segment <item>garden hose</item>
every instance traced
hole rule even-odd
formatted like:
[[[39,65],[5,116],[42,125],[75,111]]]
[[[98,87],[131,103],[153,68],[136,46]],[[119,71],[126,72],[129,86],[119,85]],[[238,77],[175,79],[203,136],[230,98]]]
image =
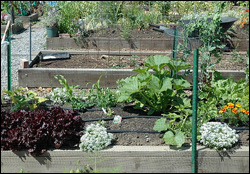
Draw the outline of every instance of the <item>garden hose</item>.
[[[140,115],[136,115],[134,116],[122,116],[122,119],[139,118],[156,118],[154,119],[161,118],[169,118],[165,116],[156,116]],[[99,118],[91,119],[81,120],[84,122],[91,122],[103,120],[113,120],[114,118],[115,117],[111,117],[107,118]],[[66,110],[70,110],[73,108],[69,107],[65,107],[53,105],[45,103],[40,103],[41,106],[59,107]],[[93,108],[91,109],[78,109],[78,111],[83,112],[89,112],[98,111],[102,111],[102,109],[100,108]],[[249,130],[249,127],[231,127],[232,129],[239,130]],[[156,131],[138,131],[138,133],[156,133]],[[121,133],[122,130],[109,130],[110,131],[114,131],[111,133]],[[123,130],[125,132],[137,132],[135,131],[127,130]],[[123,106],[118,107],[121,108],[123,108]],[[219,122],[219,119],[218,120]]]
[[[160,133],[157,131],[150,131],[136,130],[107,130],[108,133],[124,133],[128,132],[135,133]]]
[[[137,118],[163,118],[161,117],[167,118],[164,116],[154,116],[140,115],[137,115],[133,116],[122,116],[122,119]],[[89,122],[103,120],[113,120],[114,118],[115,117],[112,117],[108,118],[99,118],[84,120],[81,121],[85,122]]]

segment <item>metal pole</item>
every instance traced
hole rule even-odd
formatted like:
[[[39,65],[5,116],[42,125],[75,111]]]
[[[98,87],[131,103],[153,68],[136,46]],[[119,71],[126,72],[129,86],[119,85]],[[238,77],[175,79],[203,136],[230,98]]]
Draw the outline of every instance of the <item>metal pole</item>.
[[[13,1],[7,1],[9,2],[9,6],[11,15],[11,24],[14,24],[15,19],[14,16]]]
[[[11,88],[11,36],[10,38],[11,34],[11,29],[10,27],[8,28],[7,37],[9,39],[7,39],[9,43],[7,46],[7,64],[8,70],[7,68],[8,82],[7,80],[8,85],[8,89],[10,92]]]
[[[194,9],[194,13],[196,13],[196,2],[195,0]]]
[[[173,60],[177,59],[176,58],[177,52],[176,48],[177,50],[177,37],[178,31],[176,26],[174,29],[174,34],[173,49]],[[174,70],[171,70],[171,76],[173,77],[175,73]]]
[[[30,21],[29,26],[29,27],[30,33],[29,31],[30,41],[30,62],[31,60],[31,17],[29,17],[29,23]],[[31,11],[31,2],[29,1],[30,13]],[[31,13],[30,14],[31,16]]]
[[[196,168],[197,170],[196,163],[197,165],[196,158],[197,160],[196,155],[197,155],[196,153],[197,135],[197,110],[198,92],[198,49],[196,49],[194,50],[193,65],[193,93],[192,110],[192,173],[196,173]]]

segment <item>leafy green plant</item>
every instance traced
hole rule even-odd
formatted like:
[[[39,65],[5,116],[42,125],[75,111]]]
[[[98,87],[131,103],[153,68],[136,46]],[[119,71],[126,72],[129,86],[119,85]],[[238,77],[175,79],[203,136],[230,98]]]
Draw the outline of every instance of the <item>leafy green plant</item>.
[[[183,103],[178,106],[176,106],[176,110],[174,112],[167,114],[161,114],[164,116],[168,117],[168,121],[167,123],[167,118],[161,118],[156,121],[154,126],[153,129],[159,132],[163,132],[164,133],[163,138],[166,144],[175,145],[177,145],[177,147],[181,147],[185,142],[186,137],[189,133],[187,129],[185,129],[186,125],[187,122],[188,124],[188,118],[191,114],[192,116],[191,104],[190,99],[185,98],[184,100],[183,98]]]
[[[102,108],[105,114],[106,115],[110,117],[114,114],[114,111],[110,110],[112,109],[110,108],[108,106],[107,111],[103,108]]]
[[[83,100],[84,95],[85,97],[86,91],[83,90],[80,94],[79,94],[75,92],[75,88],[79,87],[79,85],[75,85],[69,86],[67,81],[65,77],[61,75],[56,75],[55,77],[64,88],[57,88],[53,89],[52,87],[52,91],[48,96],[48,98],[55,104],[63,105],[65,104],[69,104],[71,105],[73,109],[79,109],[84,110],[89,107],[93,106],[93,103],[89,102],[90,101]]]
[[[137,104],[136,108],[141,109],[147,109],[149,116],[155,112],[168,113],[176,109],[174,108],[183,102],[183,96],[185,96],[183,89],[189,87],[190,83],[181,76],[177,74],[177,72],[183,69],[190,67],[190,64],[179,61],[171,60],[169,57],[161,55],[157,55],[155,56],[150,56],[145,62],[146,68],[141,68],[135,69],[132,71],[140,73],[126,78],[121,80],[119,86],[118,85],[119,93],[118,102],[125,102],[133,100]],[[172,78],[171,73],[170,75],[171,70],[175,70],[176,74]],[[164,66],[169,66],[170,70],[165,69]],[[154,71],[153,75],[150,71],[151,68]]]
[[[129,30],[125,28],[122,33],[121,36],[123,38],[126,40],[129,40],[131,38],[131,34],[127,31]]]
[[[215,13],[215,14],[204,15],[200,15],[199,18],[194,19],[192,20],[187,24],[180,24],[184,27],[184,31],[183,35],[184,39],[184,43],[180,48],[184,48],[184,54],[190,54],[190,48],[187,47],[187,43],[190,42],[190,37],[198,37],[200,41],[203,45],[199,46],[200,63],[201,75],[199,76],[201,84],[205,78],[205,81],[210,78],[210,76],[208,72],[208,70],[214,70],[214,66],[220,62],[221,60],[221,56],[222,52],[220,52],[220,49],[224,48],[225,46],[221,41],[221,40],[230,39],[230,36],[225,34],[223,29],[220,24],[221,22],[221,14],[219,13]],[[215,57],[215,61],[212,61],[212,56]],[[210,19],[207,17],[210,15]]]
[[[128,66],[126,63],[120,63],[122,64],[115,65],[110,68],[114,69],[117,69]]]
[[[97,83],[93,84],[92,83],[92,87],[89,91],[89,93],[87,99],[88,100],[92,103],[93,103],[97,106],[101,108],[107,109],[108,108],[116,105],[117,103],[117,96],[116,92],[115,92],[108,88],[104,88],[100,87],[100,81],[103,75],[101,75],[98,80]]]
[[[130,66],[133,66],[138,67],[139,65],[138,61],[136,60],[139,59],[139,56],[135,55],[131,55],[133,56],[129,59]]]
[[[43,17],[42,22],[44,26],[51,28],[57,28],[58,26],[58,19],[56,15],[54,14],[50,14],[47,16]]]
[[[69,172],[67,169],[64,169],[64,173],[91,173],[93,170],[90,166],[89,164],[85,165],[81,165],[81,161],[79,159],[77,162],[77,169],[73,170],[75,169],[71,169]]]
[[[246,61],[247,65],[248,65],[245,71],[244,71],[246,75],[245,80],[246,78],[246,83],[249,84],[249,49],[247,52]]]
[[[246,79],[241,79],[237,82],[236,82],[231,78],[226,79],[222,77],[220,73],[216,71],[215,70],[212,74],[212,79],[210,83],[204,86],[202,91],[199,91],[199,100],[198,115],[202,115],[201,119],[201,123],[204,123],[211,120],[215,120],[221,116],[218,113],[219,109],[220,110],[229,103],[241,104],[241,105],[245,110],[249,110],[249,83],[246,83]],[[230,124],[237,126],[238,121],[236,119],[236,122],[232,122],[230,121]],[[242,117],[243,124],[246,120],[246,119]],[[224,119],[225,117],[229,118],[229,116],[225,115],[224,114]],[[224,120],[229,121],[228,118]]]
[[[52,93],[48,97],[56,103],[60,104],[64,104],[70,102],[71,100],[74,96],[75,95],[74,90],[75,88],[79,87],[79,85],[75,85],[69,86],[67,81],[65,77],[62,75],[55,75],[54,78],[65,88],[59,88],[53,89],[52,87]]]
[[[107,28],[108,21],[109,20],[104,18],[101,13],[100,8],[103,8],[101,4],[99,9],[99,2],[95,1],[59,1],[56,5],[57,8],[60,8],[59,21],[59,33],[69,33],[71,37],[86,36],[88,30],[98,29],[98,28],[106,26]]]
[[[239,80],[240,81],[235,82],[233,78],[221,79],[216,79],[215,77],[220,75],[215,75],[221,73],[214,71],[213,75],[213,78],[210,85],[206,85],[203,89],[204,90],[199,92],[199,98],[203,100],[208,101],[214,100],[214,104],[215,102],[219,107],[224,106],[228,103],[245,103],[244,106],[245,108],[249,102],[249,84],[244,83],[247,80],[243,79]]]
[[[14,90],[3,90],[3,92],[7,94],[10,98],[13,104],[12,108],[11,106],[11,111],[26,110],[26,109],[35,110],[38,106],[41,103],[47,100],[47,99],[40,97],[38,97],[36,93],[30,90],[26,91],[21,87]]]

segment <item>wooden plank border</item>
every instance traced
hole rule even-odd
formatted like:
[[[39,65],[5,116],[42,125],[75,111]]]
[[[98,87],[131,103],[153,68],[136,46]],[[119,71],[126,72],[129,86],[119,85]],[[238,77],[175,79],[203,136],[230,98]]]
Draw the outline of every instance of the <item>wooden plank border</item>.
[[[140,50],[148,50],[161,51],[172,50],[173,46],[173,37],[168,36],[170,37],[164,38],[133,38],[129,40],[127,40],[123,38],[107,38],[103,37],[95,38],[97,37],[89,38],[85,38],[85,39],[82,45],[78,45],[74,38],[60,38],[58,37],[46,38],[47,49],[55,50],[58,49],[87,49],[104,50],[108,50],[112,51],[125,49]],[[237,51],[245,51],[249,50],[249,44],[248,40],[243,38],[239,39],[238,38],[234,38],[233,37],[232,42],[235,46]],[[178,41],[183,41],[179,37]],[[192,45],[196,42],[194,41],[190,41],[193,43]]]
[[[191,154],[192,152],[191,147],[183,147],[177,150],[167,145],[165,146],[111,146],[110,148],[100,151],[97,158],[97,161],[104,160],[96,165],[98,169],[107,168],[114,168],[120,166],[119,172],[126,173],[191,173]],[[94,156],[89,153],[78,150],[50,150],[40,156],[32,156],[23,151],[14,152],[8,151],[1,151],[2,172],[12,173],[13,172],[18,173],[20,169],[24,169],[25,173],[62,173],[66,169],[68,170],[77,168],[77,160],[80,160],[83,165],[90,164],[93,168],[93,163],[89,162],[94,160]],[[233,152],[228,152],[222,155],[215,151],[202,146],[197,146],[198,173],[249,173],[249,147],[243,146]]]
[[[132,75],[137,74],[131,70],[133,69],[81,69],[59,68],[25,68],[18,70],[18,78],[19,86],[26,87],[61,87],[60,83],[53,77],[56,75],[63,75],[67,80],[69,85],[80,85],[80,88],[88,88],[91,86],[85,86],[89,83],[96,83],[100,76],[104,74],[101,80],[100,85],[103,87],[116,88],[116,81],[119,79],[125,78]],[[232,76],[237,82],[239,79],[246,77],[244,71],[236,71],[220,70],[223,77],[228,77]],[[192,84],[192,72],[185,78]],[[180,70],[179,74],[183,74],[185,72]]]

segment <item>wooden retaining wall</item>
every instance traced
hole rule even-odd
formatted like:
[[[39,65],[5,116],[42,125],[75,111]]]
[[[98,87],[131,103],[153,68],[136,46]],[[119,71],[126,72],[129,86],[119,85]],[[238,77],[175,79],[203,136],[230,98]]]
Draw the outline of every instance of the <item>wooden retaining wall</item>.
[[[61,68],[26,68],[18,70],[18,80],[19,86],[26,87],[63,87],[59,83],[54,77],[56,75],[62,75],[66,78],[69,85],[80,85],[80,88],[91,88],[90,84],[96,83],[100,76],[104,74],[101,80],[100,85],[103,87],[116,88],[117,86],[116,81],[119,79],[125,78],[132,75],[137,74],[131,70],[133,69],[83,69]],[[240,79],[245,77],[244,71],[228,71],[220,71],[223,77],[227,77],[232,76],[236,81]],[[185,77],[192,84],[192,73]],[[177,73],[183,75],[184,71],[181,71]],[[86,85],[90,83],[88,87]]]
[[[97,169],[101,169],[106,168],[110,169],[120,167],[117,172],[122,173],[191,173],[191,166],[192,147],[184,147],[178,150],[175,149],[170,146],[113,146],[113,147],[100,151],[97,160]],[[25,173],[61,173],[65,171],[65,169],[69,172],[70,169],[77,169],[77,160],[81,161],[82,166],[88,164],[92,167],[94,167],[94,157],[88,153],[77,150],[50,150],[41,156],[32,156],[23,151],[19,152],[3,151],[1,153],[1,161],[3,165],[1,168],[1,172],[8,173],[18,173],[22,168]],[[232,152],[227,152],[222,155],[215,151],[204,147],[205,146],[197,146],[197,173],[249,173],[249,147],[244,146]]]
[[[10,25],[11,30],[11,34],[16,34],[20,32],[24,29],[23,25],[21,26],[20,26],[15,23]],[[7,25],[1,25],[1,33],[2,35],[5,31]]]
[[[65,38],[54,37],[50,38],[46,38],[47,48],[48,49],[56,50],[61,49],[86,49],[105,50],[109,50],[114,51],[127,49],[138,50],[150,50],[161,51],[172,50],[173,48],[173,37],[161,38],[153,38],[155,39],[147,38],[133,38],[129,40],[128,40],[121,38],[106,38],[102,37],[96,38],[85,38],[85,40],[82,45],[78,45],[75,40],[76,39],[70,38]],[[240,38],[233,38],[232,41],[233,45],[235,46],[237,51],[244,51],[249,50],[249,41],[245,38],[246,39]],[[197,45],[197,42],[193,41],[192,40],[192,45]],[[181,41],[183,39],[177,39]]]

